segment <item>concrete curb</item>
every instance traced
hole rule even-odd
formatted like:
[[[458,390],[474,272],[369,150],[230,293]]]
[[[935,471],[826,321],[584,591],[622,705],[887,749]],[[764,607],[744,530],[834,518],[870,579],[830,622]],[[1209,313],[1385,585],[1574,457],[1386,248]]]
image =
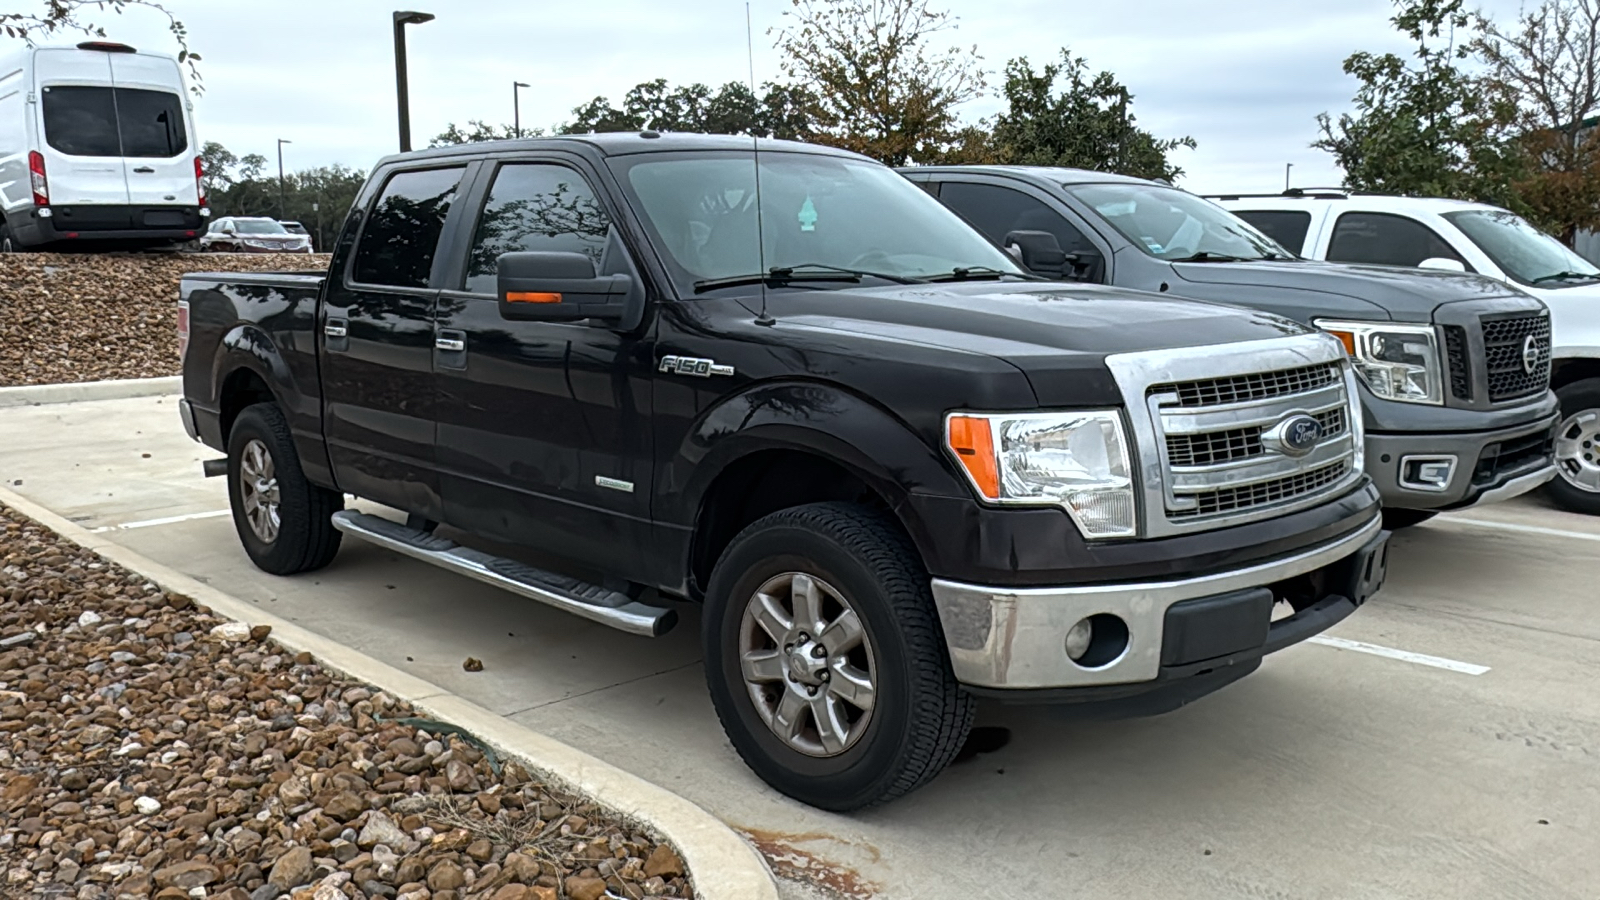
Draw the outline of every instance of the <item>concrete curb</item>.
[[[0,409],[25,406],[100,400],[126,399],[144,397],[178,395],[182,390],[182,376],[156,378],[117,380],[75,383],[13,386],[0,388]]]
[[[519,725],[442,688],[276,616],[160,564],[64,518],[5,487],[0,487],[0,503],[52,530],[64,538],[150,580],[168,591],[185,595],[221,616],[255,625],[271,625],[273,639],[290,650],[309,652],[325,665],[355,679],[368,683],[408,702],[428,716],[460,726],[535,771],[657,831],[676,847],[702,900],[778,900],[777,886],[762,856],[727,825],[692,802],[563,743]]]

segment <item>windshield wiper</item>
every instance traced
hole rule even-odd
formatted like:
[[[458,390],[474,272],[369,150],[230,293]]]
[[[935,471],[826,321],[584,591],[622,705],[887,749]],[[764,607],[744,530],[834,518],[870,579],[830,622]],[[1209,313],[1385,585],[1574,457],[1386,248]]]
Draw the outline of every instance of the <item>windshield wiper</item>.
[[[948,282],[978,280],[997,280],[1003,277],[1011,275],[1022,277],[1021,273],[1006,271],[987,266],[975,265],[977,266],[956,267],[947,273],[926,277],[927,282]]]
[[[751,274],[698,281],[693,285],[696,293],[728,287],[768,283],[776,283],[842,281],[858,284],[865,276],[902,284],[920,283],[918,279],[816,263],[807,263],[788,266],[777,266],[770,268],[766,274]]]
[[[1256,261],[1267,257],[1246,258],[1234,255],[1200,251],[1190,256],[1169,260],[1169,262],[1184,263],[1229,262]]]
[[[1535,278],[1531,281],[1532,285],[1551,281],[1566,280],[1600,280],[1600,273],[1584,273],[1572,271],[1565,271]]]

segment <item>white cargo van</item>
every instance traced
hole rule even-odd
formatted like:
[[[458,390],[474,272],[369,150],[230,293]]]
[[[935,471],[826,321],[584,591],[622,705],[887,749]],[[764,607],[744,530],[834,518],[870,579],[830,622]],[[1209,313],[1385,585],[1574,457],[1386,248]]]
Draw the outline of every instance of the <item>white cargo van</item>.
[[[188,99],[177,59],[168,55],[141,52],[122,44],[92,40],[73,47],[27,47],[0,58],[0,251],[92,245],[170,244],[192,240],[204,231],[208,211],[199,178],[202,169]]]

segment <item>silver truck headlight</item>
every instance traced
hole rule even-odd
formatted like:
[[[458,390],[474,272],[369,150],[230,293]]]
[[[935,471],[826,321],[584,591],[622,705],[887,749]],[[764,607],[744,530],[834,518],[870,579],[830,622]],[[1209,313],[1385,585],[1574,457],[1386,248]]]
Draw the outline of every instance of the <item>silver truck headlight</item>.
[[[1404,402],[1442,405],[1444,376],[1439,354],[1437,334],[1432,326],[1389,323],[1315,320],[1314,325],[1338,338],[1344,346],[1357,373],[1377,397]]]
[[[996,504],[1063,507],[1087,539],[1137,536],[1137,514],[1127,442],[1121,415],[1113,410],[1015,414],[953,413],[946,418],[946,443],[981,498]]]

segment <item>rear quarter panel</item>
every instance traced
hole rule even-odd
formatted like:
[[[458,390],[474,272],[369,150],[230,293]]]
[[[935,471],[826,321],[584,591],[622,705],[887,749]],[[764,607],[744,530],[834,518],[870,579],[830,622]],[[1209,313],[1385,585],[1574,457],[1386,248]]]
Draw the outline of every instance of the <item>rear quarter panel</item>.
[[[183,365],[184,394],[202,419],[224,417],[230,410],[230,391],[252,373],[267,386],[288,420],[306,475],[318,484],[331,485],[331,472],[322,435],[320,379],[317,354],[316,316],[325,275],[286,273],[214,273],[184,275],[179,294],[189,305],[190,337]],[[207,436],[207,443],[223,450],[227,436],[218,432]]]

